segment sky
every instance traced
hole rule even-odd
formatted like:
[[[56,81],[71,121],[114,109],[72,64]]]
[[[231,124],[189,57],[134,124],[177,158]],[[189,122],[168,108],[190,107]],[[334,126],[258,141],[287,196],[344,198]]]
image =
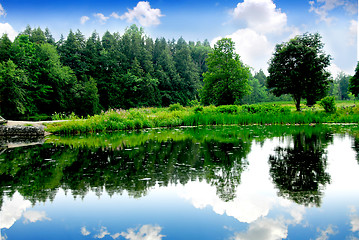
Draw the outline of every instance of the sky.
[[[29,25],[33,27],[48,28],[57,41],[62,34],[66,37],[69,31],[79,29],[87,38],[94,30],[101,35],[106,31],[123,33],[127,27],[133,24],[143,27],[146,34],[154,39],[163,37],[169,40],[182,37],[187,41],[203,41],[207,39],[212,45],[219,39],[223,37],[230,37],[236,43],[236,51],[240,56],[242,61],[256,71],[263,69],[266,73],[268,64],[276,45],[287,41],[297,35],[307,33],[319,33],[322,37],[325,53],[332,57],[331,65],[329,70],[335,78],[340,71],[353,76],[359,55],[358,38],[358,2],[354,0],[241,0],[234,1],[226,0],[151,0],[147,1],[121,0],[51,0],[0,0],[0,34],[7,33],[12,39]]]

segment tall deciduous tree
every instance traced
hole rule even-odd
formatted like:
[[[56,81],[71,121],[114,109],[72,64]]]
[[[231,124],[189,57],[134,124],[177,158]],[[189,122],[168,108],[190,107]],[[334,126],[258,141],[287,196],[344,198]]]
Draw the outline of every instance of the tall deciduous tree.
[[[242,97],[249,93],[251,88],[248,83],[248,80],[251,76],[249,68],[244,65],[240,60],[239,55],[235,53],[235,46],[233,41],[228,38],[223,38],[216,43],[214,47],[214,51],[207,57],[208,71],[204,73],[204,86],[201,95],[201,100],[204,104],[225,105],[238,103]]]
[[[268,70],[269,74],[267,81],[268,86],[277,97],[284,94],[290,94],[295,102],[297,110],[300,111],[300,105],[301,99],[306,99],[309,106],[313,105],[318,100],[325,96],[331,80],[329,78],[330,74],[325,70],[330,64],[331,57],[325,54],[323,50],[324,45],[321,41],[321,37],[318,33],[314,34],[305,34],[297,36],[289,41],[276,45],[276,50],[270,61]]]
[[[355,72],[354,76],[350,78],[349,88],[350,92],[354,94],[356,98],[357,97],[359,96],[359,61],[358,61],[355,71]]]

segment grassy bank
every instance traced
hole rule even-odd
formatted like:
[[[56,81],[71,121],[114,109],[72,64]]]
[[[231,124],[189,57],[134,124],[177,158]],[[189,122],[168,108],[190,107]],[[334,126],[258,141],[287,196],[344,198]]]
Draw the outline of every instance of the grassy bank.
[[[320,109],[307,109],[301,112],[294,112],[291,106],[274,104],[261,104],[237,106],[233,105],[215,107],[215,106],[202,107],[202,106],[187,107],[185,108],[175,103],[168,108],[145,108],[125,110],[110,110],[94,116],[90,116],[85,119],[80,119],[72,116],[72,120],[65,122],[51,124],[47,125],[46,131],[53,133],[70,134],[123,130],[163,127],[222,125],[279,124],[300,124],[323,123],[359,123],[359,107],[349,106],[340,107],[335,113],[327,113]]]

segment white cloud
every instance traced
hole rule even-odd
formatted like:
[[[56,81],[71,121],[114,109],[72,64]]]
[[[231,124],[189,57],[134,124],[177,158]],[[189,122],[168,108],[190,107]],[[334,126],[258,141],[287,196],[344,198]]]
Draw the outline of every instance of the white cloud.
[[[9,39],[13,41],[18,34],[9,23],[0,23],[0,35],[3,35],[5,33],[8,35]]]
[[[350,23],[349,31],[350,33],[350,37],[349,44],[351,45],[355,45],[355,44],[357,40],[357,36],[358,30],[357,31],[358,26],[358,22],[354,20],[351,20]]]
[[[329,239],[329,235],[334,235],[338,233],[338,230],[337,232],[334,226],[330,225],[325,230],[317,229],[317,230],[320,234],[320,236],[315,239],[318,240],[325,240]]]
[[[110,18],[103,15],[105,14],[100,13],[96,13],[95,15],[94,13],[94,17],[98,18],[99,22],[102,24],[103,24]]]
[[[267,62],[270,58],[274,50],[274,44],[270,43],[268,39],[265,35],[258,33],[251,29],[247,28],[245,29],[240,29],[232,34],[226,36],[227,38],[231,38],[235,44],[236,51],[240,56],[243,62],[248,65],[252,67],[256,70],[262,69],[265,70],[267,69]],[[214,43],[221,38],[220,37],[211,41]]]
[[[52,220],[46,216],[46,212],[42,211],[35,211],[31,210],[33,211],[28,211],[23,214],[25,215],[23,215],[25,219],[24,222],[25,223],[31,222],[32,223],[39,221],[48,220]]]
[[[349,13],[354,15],[358,13],[358,4],[357,0],[356,2],[352,1],[354,2],[347,1],[344,7],[345,10]]]
[[[6,12],[2,5],[0,3],[0,18],[2,16],[6,17]]]
[[[87,230],[85,226],[84,225],[81,229],[81,233],[83,236],[87,236],[91,234],[91,232]]]
[[[348,13],[352,14],[356,14],[357,12],[357,3],[354,3],[347,0],[314,0],[309,2],[311,7],[310,8],[309,12],[313,12],[316,14],[320,17],[320,21],[323,21],[329,24],[335,19],[333,17],[329,17],[329,12],[339,7],[343,7]]]
[[[99,232],[99,233],[94,236],[94,238],[98,238],[101,239],[108,235],[110,235],[110,233],[108,232],[106,227],[102,227]]]
[[[13,195],[12,199],[5,199],[0,212],[0,229],[5,228],[9,229],[17,220],[21,218],[22,214],[26,211],[27,208],[31,207],[31,202],[27,200],[23,200],[25,199],[17,192]]]
[[[355,215],[356,216],[351,216],[351,220],[350,222],[352,227],[351,231],[354,232],[355,232],[359,231],[359,216]]]
[[[358,232],[359,230],[359,217],[356,213],[356,209],[353,205],[350,209],[350,223],[352,227],[351,230],[353,232]]]
[[[84,24],[89,20],[91,19],[87,16],[82,16],[80,20],[81,24]]]
[[[160,233],[162,229],[160,226],[144,225],[138,230],[138,231],[136,234],[137,229],[130,229],[126,230],[129,232],[125,233],[123,231],[120,235],[124,237],[125,239],[136,240],[161,240],[166,235],[161,235]]]
[[[343,72],[341,68],[339,68],[336,64],[332,63],[331,64],[326,70],[330,72],[333,78],[337,77],[339,73],[340,74],[342,72]]]
[[[109,236],[114,239],[118,239],[121,236],[125,238],[125,239],[134,240],[161,240],[165,235],[160,234],[162,229],[160,226],[144,225],[142,227],[133,229],[131,228],[127,229],[127,232],[116,233],[112,234],[108,231],[106,227],[102,226],[101,228],[98,232],[98,234],[94,235],[93,238],[96,238],[101,239],[107,237],[105,236]],[[84,236],[88,236],[92,233],[91,232],[87,230],[85,226],[81,228],[81,234]]]
[[[218,197],[216,192],[216,188],[204,182],[192,182],[187,184],[183,191],[180,194],[180,196],[191,201],[194,207],[201,209],[203,209],[208,206],[212,207],[214,212],[221,215],[225,214],[233,217],[239,221],[242,222],[250,223],[263,216],[266,216],[274,202],[271,196],[261,195],[259,192],[261,191],[254,192],[247,189],[251,192],[246,194],[241,194],[240,190],[239,188],[236,195],[239,196],[232,201],[225,202]]]
[[[287,22],[287,15],[281,12],[281,9],[277,9],[275,5],[272,0],[244,0],[244,2],[238,4],[232,13],[235,20],[243,21],[247,24],[248,28],[252,29],[259,33],[274,33],[279,34],[286,30]]]
[[[269,240],[274,240],[285,239],[287,236],[288,232],[286,224],[281,220],[276,220],[263,218],[258,220],[251,224],[250,225],[248,231],[244,233],[237,233],[233,239],[248,240],[264,239]]]
[[[160,23],[160,17],[161,17],[165,16],[161,14],[161,10],[159,9],[155,9],[151,8],[150,3],[146,1],[140,1],[134,9],[128,9],[128,12],[127,12],[121,16],[120,17],[121,20],[126,19],[129,23],[133,22],[137,20],[139,24],[145,27],[155,25],[159,25]]]
[[[267,71],[268,63],[275,48],[275,44],[281,41],[286,40],[301,33],[296,27],[290,26],[287,25],[287,15],[274,4],[273,0],[245,0],[237,4],[236,8],[230,12],[232,18],[235,24],[240,24],[241,28],[231,34],[228,34],[226,37],[232,38],[236,45],[236,51],[241,57],[243,62],[251,67],[256,71],[260,69]],[[220,39],[219,36],[212,41]]]
[[[111,17],[116,18],[114,19],[119,19],[120,17],[117,13],[113,12],[110,16]]]
[[[119,233],[117,233],[110,236],[114,239],[116,239],[122,235]]]

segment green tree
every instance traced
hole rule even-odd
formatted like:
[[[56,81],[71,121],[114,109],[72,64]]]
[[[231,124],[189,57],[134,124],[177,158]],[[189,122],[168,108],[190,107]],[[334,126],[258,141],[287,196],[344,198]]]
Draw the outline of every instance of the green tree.
[[[254,78],[256,78],[262,86],[265,86],[267,81],[267,77],[266,76],[262,69],[259,70],[259,71],[255,73]]]
[[[355,71],[354,77],[353,75],[350,79],[349,88],[349,89],[351,93],[355,95],[355,97],[358,97],[359,95],[359,61],[358,61]]]
[[[44,34],[46,38],[46,42],[52,45],[56,45],[55,39],[53,37],[49,29],[47,28],[46,27]]]
[[[79,29],[75,34],[71,29],[66,39],[58,46],[58,50],[62,63],[66,66],[70,67],[75,73],[78,78],[82,78],[80,77],[88,71],[85,59],[87,57],[84,55],[86,44],[85,39]]]
[[[252,104],[260,102],[265,102],[267,99],[267,89],[263,84],[262,86],[260,82],[256,77],[255,79],[254,77],[249,80],[249,85],[251,86],[252,90],[250,94],[245,96],[244,96],[241,102],[244,103],[248,104]]]
[[[95,81],[92,77],[83,76],[83,79],[76,84],[72,86],[70,92],[73,97],[72,98],[72,107],[70,110],[75,112],[76,114],[84,116],[87,115],[92,115],[98,113],[99,109],[99,99],[97,85]]]
[[[349,84],[350,76],[342,72],[340,73],[339,73],[337,77],[337,81],[339,85],[339,99],[342,100],[346,100],[350,99],[349,94]]]
[[[169,45],[164,38],[156,39],[154,46],[153,59],[155,72],[154,73],[154,77],[158,79],[159,82],[158,87],[160,92],[161,98],[161,102],[162,106],[168,106],[171,104],[179,102],[179,103],[183,103],[181,95],[181,84],[180,77],[176,70],[174,61],[171,52]]]
[[[67,66],[63,66],[61,62],[55,46],[48,43],[45,43],[37,46],[36,57],[39,61],[38,66],[36,70],[38,76],[37,79],[37,84],[46,87],[50,93],[45,95],[43,100],[35,102],[40,113],[45,113],[50,114],[56,111],[60,112],[69,111],[75,111],[70,109],[73,96],[70,95],[70,91],[76,83],[76,77],[71,69]]]
[[[225,105],[239,103],[242,97],[250,93],[250,88],[248,81],[251,76],[249,68],[244,65],[240,60],[239,55],[235,53],[235,49],[234,42],[228,38],[223,38],[216,43],[214,47],[214,51],[210,53],[207,59],[208,71],[204,73],[204,86],[201,93],[201,100],[204,104]]]
[[[0,62],[7,61],[10,59],[11,51],[11,47],[12,43],[7,34],[5,32],[0,39]]]
[[[325,70],[330,64],[330,56],[325,54],[322,49],[324,45],[321,41],[321,37],[318,33],[314,34],[305,34],[297,36],[289,41],[276,45],[276,50],[270,61],[268,70],[269,74],[267,81],[268,88],[270,88],[277,97],[284,94],[290,94],[295,102],[296,108],[299,112],[301,99],[306,99],[308,107],[312,105],[318,100],[325,96],[331,80],[329,78],[330,74]]]
[[[179,103],[187,105],[190,100],[194,100],[198,94],[198,90],[201,86],[200,82],[199,69],[193,60],[191,55],[191,51],[189,46],[185,40],[181,37],[175,45],[174,51],[173,58],[177,72],[181,79],[180,91],[183,93],[183,101]]]
[[[5,117],[16,116],[24,114],[26,111],[27,98],[26,92],[27,78],[23,70],[19,69],[10,59],[6,62],[0,63],[0,113]]]

